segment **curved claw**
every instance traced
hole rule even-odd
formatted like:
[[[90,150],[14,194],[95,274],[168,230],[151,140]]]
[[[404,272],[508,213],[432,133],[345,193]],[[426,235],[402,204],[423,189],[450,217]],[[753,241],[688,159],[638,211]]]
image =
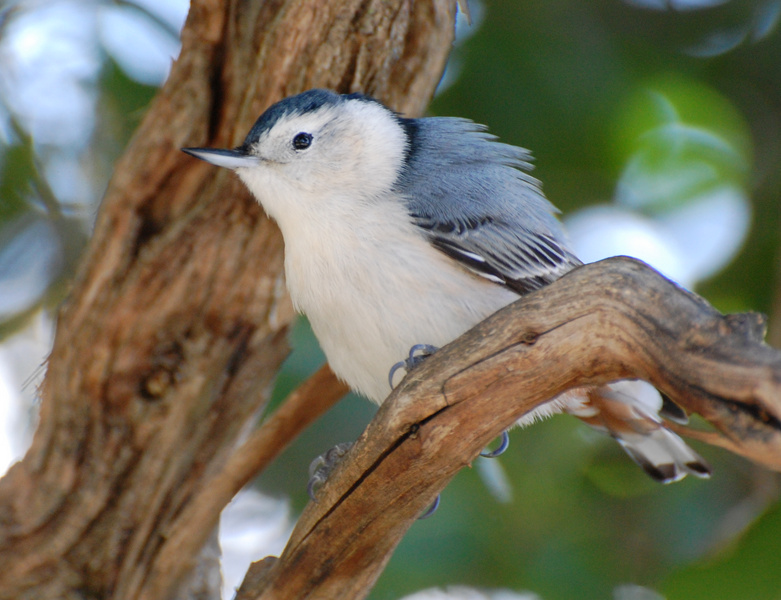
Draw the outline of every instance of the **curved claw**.
[[[398,370],[406,367],[406,360],[402,360],[394,364],[391,368],[389,372],[388,379],[389,385],[392,391],[394,389],[393,378],[395,374]]]
[[[441,495],[438,494],[433,503],[429,507],[422,515],[418,517],[418,520],[423,520],[428,518],[432,516],[437,510],[439,506],[441,499]]]
[[[321,487],[325,480],[313,475],[309,480],[307,486],[307,493],[309,497],[312,501],[317,502],[316,495],[317,490]]]
[[[439,349],[437,347],[429,344],[415,344],[410,348],[409,355],[409,360],[414,362],[420,359],[431,355]],[[420,356],[416,356],[418,352],[420,352]]]
[[[428,344],[415,344],[410,349],[407,358],[394,364],[389,371],[388,379],[390,388],[394,389],[393,379],[396,372],[402,368],[409,371],[419,364],[423,360],[438,350],[438,347]]]
[[[480,456],[488,458],[495,458],[503,454],[507,449],[509,445],[509,435],[506,430],[502,432],[500,445],[495,449],[491,451],[487,450],[483,450],[480,454]]]
[[[354,444],[349,442],[335,445],[325,453],[315,458],[311,463],[309,467],[309,472],[310,478],[307,485],[307,492],[311,500],[316,501],[316,494],[318,490],[327,480],[330,474],[351,448]]]

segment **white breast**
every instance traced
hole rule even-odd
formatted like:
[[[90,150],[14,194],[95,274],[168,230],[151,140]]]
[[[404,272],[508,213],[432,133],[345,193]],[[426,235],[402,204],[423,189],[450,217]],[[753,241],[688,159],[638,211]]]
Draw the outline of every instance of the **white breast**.
[[[287,285],[296,308],[306,314],[334,372],[355,390],[378,404],[389,394],[388,373],[392,365],[405,357],[414,344],[445,345],[486,317],[517,298],[516,294],[470,273],[437,250],[410,224],[402,206],[392,201],[381,201],[336,218],[330,212],[325,222],[309,218],[292,220],[280,223],[285,239]]]

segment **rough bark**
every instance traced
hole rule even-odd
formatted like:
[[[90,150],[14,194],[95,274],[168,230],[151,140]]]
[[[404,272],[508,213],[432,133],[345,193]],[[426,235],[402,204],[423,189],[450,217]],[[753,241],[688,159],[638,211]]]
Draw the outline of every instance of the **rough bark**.
[[[0,483],[0,598],[169,598],[216,524],[221,505],[197,513],[198,521],[189,520],[212,478],[220,473],[265,402],[275,373],[287,353],[286,331],[293,315],[282,278],[281,236],[232,175],[195,161],[178,151],[181,146],[231,146],[240,140],[263,108],[285,96],[318,86],[371,93],[401,112],[421,113],[439,80],[452,40],[455,6],[451,1],[415,2],[408,0],[194,0],[182,36],[183,48],[171,74],[116,168],[71,295],[59,314],[55,343],[41,391],[40,423],[30,450]]]
[[[617,258],[577,269],[546,288],[525,297],[491,317],[425,361],[399,385],[342,463],[303,513],[282,556],[276,561],[269,559],[250,573],[254,579],[236,600],[364,598],[405,532],[460,468],[466,467],[497,434],[530,410],[570,388],[636,377],[650,381],[685,410],[701,414],[719,433],[701,431],[715,441],[773,470],[781,470],[781,353],[763,343],[764,321],[756,314],[722,316],[699,297],[680,288],[637,260]]]

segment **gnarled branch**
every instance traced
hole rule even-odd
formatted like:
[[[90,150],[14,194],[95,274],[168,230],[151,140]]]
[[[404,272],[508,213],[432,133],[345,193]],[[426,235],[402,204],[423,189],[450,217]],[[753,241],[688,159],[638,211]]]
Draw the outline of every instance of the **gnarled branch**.
[[[364,598],[408,527],[460,469],[470,463],[492,438],[527,412],[568,389],[636,377],[650,381],[686,410],[701,414],[728,440],[732,449],[772,469],[781,470],[781,353],[763,344],[764,322],[757,314],[723,316],[697,296],[682,289],[637,260],[620,257],[579,268],[553,284],[505,308],[435,354],[401,383],[323,488],[319,497],[303,514],[283,554],[273,567],[265,566],[263,593],[241,598]]]

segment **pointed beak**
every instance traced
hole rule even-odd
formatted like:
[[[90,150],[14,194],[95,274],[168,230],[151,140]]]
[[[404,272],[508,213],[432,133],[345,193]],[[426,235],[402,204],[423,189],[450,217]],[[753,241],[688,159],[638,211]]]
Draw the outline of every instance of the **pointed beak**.
[[[195,157],[217,166],[234,170],[238,168],[256,167],[259,163],[259,158],[248,154],[240,149],[233,149],[193,148],[182,148],[182,151]]]

